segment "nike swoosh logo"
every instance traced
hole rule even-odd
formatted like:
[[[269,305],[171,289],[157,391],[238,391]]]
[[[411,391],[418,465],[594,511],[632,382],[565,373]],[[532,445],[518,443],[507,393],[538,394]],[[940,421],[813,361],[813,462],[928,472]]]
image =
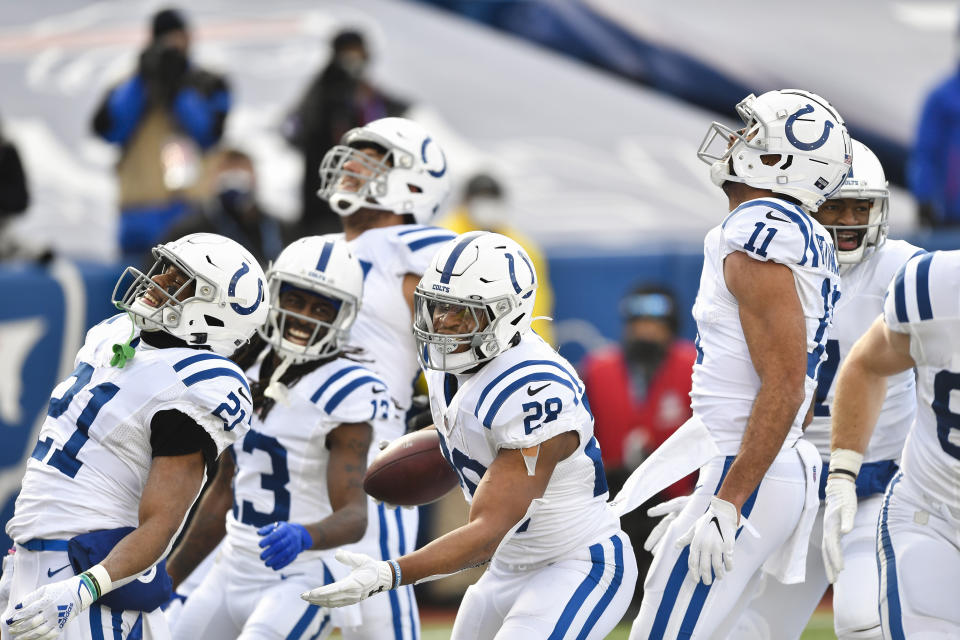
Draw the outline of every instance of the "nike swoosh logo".
[[[372,391],[375,394],[384,392],[387,389],[383,388],[373,388]]]
[[[532,386],[527,388],[527,393],[531,396],[535,395],[547,387],[550,383],[549,382],[536,389],[535,390]]]
[[[72,565],[68,564],[64,566],[59,568],[54,571],[48,568],[47,573],[48,577],[52,577],[61,571],[71,566]]]
[[[781,222],[790,223],[790,220],[774,216],[772,212],[767,212],[766,214],[766,218],[772,220]]]

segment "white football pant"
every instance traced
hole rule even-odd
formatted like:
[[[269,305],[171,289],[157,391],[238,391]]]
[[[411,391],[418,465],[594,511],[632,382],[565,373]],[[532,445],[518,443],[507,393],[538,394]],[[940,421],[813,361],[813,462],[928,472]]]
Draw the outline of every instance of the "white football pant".
[[[606,637],[620,621],[630,603],[637,580],[637,565],[629,538],[622,531],[565,559],[536,568],[524,570],[512,569],[494,560],[480,579],[467,589],[456,618],[450,640],[560,640],[565,639],[600,640]]]
[[[884,497],[878,526],[877,549],[880,573],[879,580],[880,613],[884,639],[889,640],[941,640],[960,638],[960,513],[930,498],[910,480],[910,476],[900,472],[891,482]]]
[[[725,638],[757,590],[763,562],[787,541],[797,526],[804,506],[806,491],[805,470],[796,451],[791,449],[779,453],[757,490],[743,506],[741,513],[759,533],[759,538],[744,527],[739,529],[733,555],[733,569],[710,586],[704,585],[688,571],[689,546],[677,549],[676,542],[708,508],[711,498],[719,488],[734,456],[716,458],[701,468],[697,486],[688,503],[668,529],[646,579],[641,610],[631,629],[630,640],[657,640]]]
[[[876,542],[877,523],[883,498],[882,493],[859,500],[853,530],[842,538],[844,566],[833,589],[834,628],[839,640],[878,640],[882,637],[880,628]],[[821,504],[808,547],[805,582],[786,585],[765,574],[761,578],[757,593],[730,634],[727,640],[787,640],[799,638],[827,589],[828,583],[823,563],[821,549],[824,506]]]
[[[166,640],[170,638],[168,626],[162,612],[159,608],[149,613],[134,611],[117,611],[95,604],[81,613],[64,626],[58,640],[127,640],[131,638],[149,640]],[[13,613],[13,606],[37,588],[75,575],[65,551],[30,551],[16,544],[12,585],[8,608],[0,619],[0,635],[5,639],[12,636],[5,622]]]

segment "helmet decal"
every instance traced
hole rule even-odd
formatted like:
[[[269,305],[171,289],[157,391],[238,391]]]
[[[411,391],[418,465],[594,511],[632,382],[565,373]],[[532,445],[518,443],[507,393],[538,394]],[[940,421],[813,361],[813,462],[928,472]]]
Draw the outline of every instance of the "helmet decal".
[[[508,262],[509,268],[509,275],[515,292],[519,294],[523,290],[516,279],[515,266],[515,261],[514,256],[510,253],[504,253],[505,257]]]
[[[254,303],[249,307],[244,307],[234,302],[230,303],[233,310],[240,315],[248,315],[256,311],[260,304],[263,297],[263,283],[262,279],[258,278],[258,291]],[[228,287],[228,296],[236,296],[236,285],[241,277],[250,271],[249,265],[244,262],[240,268],[232,277]]]
[[[427,172],[432,176],[438,178],[442,177],[445,173],[447,169],[447,164],[444,153],[439,147],[437,147],[440,152],[442,163],[442,167],[438,170],[427,169]],[[421,152],[422,162],[427,163],[427,152],[426,154],[427,147],[432,141],[432,137],[426,137],[422,143]]]
[[[823,146],[829,138],[831,130],[836,125],[828,119],[824,124],[824,129],[820,137],[816,140],[809,143],[805,143],[798,140],[793,132],[794,123],[803,115],[813,113],[814,109],[812,105],[808,104],[789,117],[785,125],[784,130],[788,141],[797,148],[806,151],[811,151],[819,148]]]
[[[444,266],[441,274],[440,283],[449,284],[451,278],[457,261],[462,253],[474,238],[478,234],[467,234],[461,238],[460,241],[451,252]]]
[[[333,248],[334,247],[333,242],[327,241],[324,245],[319,257],[316,267],[317,271],[325,271],[328,265]]]

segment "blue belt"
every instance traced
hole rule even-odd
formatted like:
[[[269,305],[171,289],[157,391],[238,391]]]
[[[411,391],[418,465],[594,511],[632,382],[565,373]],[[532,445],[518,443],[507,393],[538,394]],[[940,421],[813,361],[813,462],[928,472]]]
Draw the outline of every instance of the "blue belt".
[[[68,540],[46,539],[31,539],[21,545],[24,548],[30,551],[68,551]]]
[[[892,460],[884,460],[862,464],[856,480],[856,493],[858,497],[864,498],[885,492],[887,486],[900,467]],[[824,501],[826,483],[829,472],[829,465],[825,462],[823,468],[820,482],[819,495],[820,499]]]

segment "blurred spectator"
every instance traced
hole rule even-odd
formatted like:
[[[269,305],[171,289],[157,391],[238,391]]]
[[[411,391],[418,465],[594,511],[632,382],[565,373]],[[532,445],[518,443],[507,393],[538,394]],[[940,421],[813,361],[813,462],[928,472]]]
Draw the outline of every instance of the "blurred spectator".
[[[317,194],[320,187],[319,167],[325,153],[338,142],[346,131],[383,117],[403,115],[409,105],[387,95],[372,85],[365,75],[371,58],[361,33],[346,29],[336,35],[332,43],[332,56],[328,64],[312,81],[304,96],[284,123],[284,134],[288,141],[302,153],[304,158],[304,175],[302,185],[302,212],[298,227],[298,237],[342,231],[342,221]]]
[[[956,70],[929,93],[922,110],[913,149],[907,166],[907,176],[909,187],[918,202],[919,224],[931,227],[960,226],[960,65]]]
[[[248,154],[233,148],[221,151],[214,160],[213,195],[192,214],[183,218],[170,229],[164,241],[170,241],[188,234],[203,232],[217,233],[229,237],[247,248],[265,269],[269,260],[275,259],[285,245],[280,221],[263,211],[256,198],[256,176],[253,162]]]
[[[125,258],[135,263],[166,234],[168,229],[189,209],[189,203],[203,197],[200,191],[203,154],[220,140],[230,103],[230,93],[224,77],[193,66],[189,58],[190,32],[182,12],[167,8],[153,15],[150,42],[140,55],[138,67],[134,75],[108,91],[93,118],[93,130],[107,141],[119,145],[122,151],[117,167],[120,207],[119,243]]]
[[[25,211],[29,203],[29,197],[26,179],[18,151],[14,144],[4,136],[2,128],[0,128],[0,260],[13,254],[15,250],[6,230],[13,218]]]
[[[595,418],[595,434],[600,444],[605,466],[613,476],[619,470],[626,476],[691,416],[689,396],[693,364],[696,358],[696,347],[691,341],[677,337],[678,319],[675,298],[669,290],[658,286],[639,286],[621,300],[620,313],[624,323],[622,344],[588,354],[582,365],[583,376],[589,401]],[[692,489],[692,484],[678,483],[668,489],[670,497],[685,495]]]
[[[694,343],[677,337],[679,319],[674,296],[669,290],[658,286],[638,286],[620,301],[620,314],[624,323],[622,344],[588,354],[581,367],[589,403],[595,419],[594,432],[600,445],[611,497],[618,493],[631,472],[654,450],[691,416],[689,395],[696,350]],[[668,498],[690,494],[696,478],[692,474],[621,519],[621,526],[632,540],[640,576],[632,605],[638,607],[643,595],[643,579],[650,567],[652,556],[641,547],[657,522],[646,514],[647,508]]]
[[[437,224],[453,231],[458,234],[474,230],[492,231],[510,237],[526,249],[539,279],[533,316],[551,317],[553,310],[553,291],[550,281],[547,262],[537,245],[511,225],[512,212],[502,186],[496,179],[485,173],[478,173],[468,181],[460,205],[438,220]],[[553,327],[549,320],[533,323],[533,329],[550,344],[554,344]]]

